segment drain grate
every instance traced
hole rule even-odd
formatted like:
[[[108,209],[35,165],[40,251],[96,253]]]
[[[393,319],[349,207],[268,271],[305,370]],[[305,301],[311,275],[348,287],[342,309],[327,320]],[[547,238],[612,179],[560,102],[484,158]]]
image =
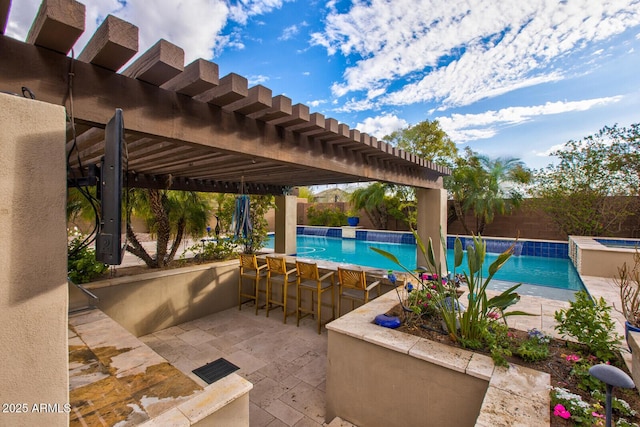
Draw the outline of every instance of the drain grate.
[[[194,370],[192,372],[208,384],[210,384],[230,374],[239,369],[240,368],[223,358],[220,358]]]

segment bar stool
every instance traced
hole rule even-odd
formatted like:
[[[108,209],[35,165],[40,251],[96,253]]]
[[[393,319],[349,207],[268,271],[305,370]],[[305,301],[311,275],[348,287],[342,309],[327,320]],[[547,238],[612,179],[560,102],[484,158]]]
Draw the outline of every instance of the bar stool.
[[[299,261],[296,262],[297,278],[297,308],[296,313],[298,327],[300,319],[309,315],[316,315],[317,321],[318,334],[321,334],[322,318],[321,314],[322,300],[322,294],[330,290],[331,294],[332,320],[335,320],[335,302],[334,279],[334,272],[329,272],[320,277],[317,264]],[[308,290],[311,296],[310,308],[306,309],[302,308],[301,299],[302,290]],[[314,295],[317,301],[317,307],[314,311]],[[324,281],[329,278],[331,282]],[[303,317],[300,313],[304,313]]]
[[[241,310],[242,303],[243,304],[252,300],[255,302],[256,310],[256,315],[258,314],[259,286],[260,281],[267,276],[266,265],[258,266],[256,254],[239,254],[240,268],[238,292],[239,298],[239,310]],[[243,291],[243,279],[249,279],[254,283],[249,293]],[[242,301],[244,297],[246,300]]]
[[[294,312],[288,313],[287,308],[288,286],[296,283],[295,268],[287,271],[286,261],[284,257],[266,256],[267,266],[267,296],[266,315],[268,318],[271,306],[283,306],[283,323],[286,323],[287,316],[296,313]],[[274,282],[280,285],[282,300],[274,299],[273,294],[273,286]]]
[[[338,315],[342,316],[341,307],[341,301],[343,297],[351,300],[351,310],[354,310],[354,301],[359,301],[365,304],[369,301],[370,291],[376,288],[377,290],[377,296],[380,296],[380,281],[376,281],[368,285],[366,279],[366,274],[364,270],[338,267],[339,292],[338,299]]]

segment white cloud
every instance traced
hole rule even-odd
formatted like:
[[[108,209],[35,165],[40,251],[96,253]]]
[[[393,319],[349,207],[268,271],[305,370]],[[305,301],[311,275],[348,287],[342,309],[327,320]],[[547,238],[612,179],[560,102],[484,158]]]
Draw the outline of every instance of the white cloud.
[[[363,92],[369,100],[373,90],[380,105],[399,105],[433,101],[441,102],[445,107],[467,105],[484,98],[497,96],[516,89],[562,79],[563,75],[555,65],[576,50],[583,50],[592,43],[604,40],[640,24],[640,2],[633,0],[615,0],[595,2],[591,0],[575,0],[564,2],[506,0],[495,2],[480,0],[461,0],[444,2],[440,0],[372,0],[368,2],[356,2],[346,14],[332,10],[327,17],[324,31],[312,34],[311,43],[325,47],[330,55],[341,54],[353,64],[344,71],[343,80],[333,84],[334,95],[343,96],[352,92]],[[414,77],[418,73],[418,80],[403,87],[399,80]],[[384,95],[379,95],[381,88],[388,89],[395,87]]]
[[[281,7],[286,0],[246,0],[230,6],[227,0],[154,0],[153,7],[149,7],[149,2],[141,0],[127,0],[124,6],[119,0],[93,0],[83,2],[86,7],[86,19],[84,32],[74,47],[75,55],[79,54],[104,18],[110,13],[139,27],[139,54],[143,53],[160,39],[164,39],[184,49],[185,53],[185,65],[198,58],[213,59],[215,53],[226,47],[240,49],[244,47],[240,33],[236,32],[226,35],[220,35],[221,31],[230,20],[244,25],[249,18],[270,12]],[[12,3],[6,34],[11,37],[24,40],[37,12],[40,0],[23,0]]]
[[[535,156],[540,157],[549,157],[551,156],[553,152],[566,148],[566,144],[564,143],[560,143],[562,144],[557,144],[550,147],[544,151],[542,151],[532,150],[532,152]]]
[[[300,27],[305,27],[309,25],[304,21],[298,26],[299,25],[293,25],[288,27],[283,30],[282,34],[278,38],[278,40],[285,41],[293,38],[297,35],[298,35],[301,29]]]
[[[375,108],[375,103],[367,99],[359,100],[354,98],[344,103],[341,107],[336,109],[335,111],[342,112],[364,111]]]
[[[281,7],[284,2],[293,0],[242,0],[229,7],[230,11],[230,17],[235,21],[242,24],[246,23],[248,19],[254,16],[263,15]]]
[[[523,107],[510,107],[495,111],[488,111],[478,114],[455,114],[436,118],[452,140],[459,144],[474,140],[490,138],[496,135],[502,127],[520,124],[531,121],[540,116],[551,115],[588,110],[592,108],[618,102],[623,99],[622,95],[613,97],[599,98],[577,101],[568,101],[548,102],[542,105]]]
[[[291,39],[295,37],[299,32],[300,31],[297,25],[293,25],[289,27],[288,27],[283,30],[282,35],[277,39],[283,41]]]
[[[327,101],[325,100],[311,100],[313,101],[308,101],[306,104],[311,107],[316,108],[320,105],[327,103]]]
[[[271,79],[267,76],[263,75],[253,75],[247,77],[248,82],[249,86],[253,86],[255,85],[262,84],[270,80]]]
[[[363,123],[359,123],[354,127],[364,133],[377,137],[379,139],[390,134],[394,131],[407,127],[409,123],[403,119],[391,114],[387,114],[385,115],[366,118]]]

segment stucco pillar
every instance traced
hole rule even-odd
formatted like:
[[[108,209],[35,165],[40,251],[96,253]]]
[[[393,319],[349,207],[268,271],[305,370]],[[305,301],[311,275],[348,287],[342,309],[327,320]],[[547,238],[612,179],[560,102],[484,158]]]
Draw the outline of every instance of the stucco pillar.
[[[275,241],[274,248],[276,253],[293,254],[297,252],[296,242],[297,222],[297,196],[293,195],[281,195],[275,197],[276,206],[275,215]]]
[[[443,272],[447,271],[445,255],[442,248],[440,237],[441,233],[446,239],[447,231],[447,191],[443,189],[430,189],[416,188],[417,204],[417,231],[426,248],[430,237],[432,239],[435,258],[440,260]],[[428,266],[419,248],[417,250],[417,257],[418,265]]]
[[[0,415],[0,425],[15,426],[68,426],[69,416],[64,405],[68,403],[68,315],[66,214],[65,111],[63,107],[16,96],[0,93],[0,326],[0,403],[11,404]]]

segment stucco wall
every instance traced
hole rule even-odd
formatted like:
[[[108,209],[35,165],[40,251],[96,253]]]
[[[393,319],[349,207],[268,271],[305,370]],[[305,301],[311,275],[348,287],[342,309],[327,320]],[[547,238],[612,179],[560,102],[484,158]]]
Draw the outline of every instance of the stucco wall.
[[[486,381],[455,371],[355,338],[329,330],[326,402],[326,420],[330,421],[333,417],[338,416],[360,427],[405,425],[410,426],[474,426],[488,385]]]
[[[0,425],[13,426],[68,426],[68,416],[63,407],[68,401],[68,386],[66,224],[65,109],[61,107],[11,95],[0,94],[0,243],[0,343],[0,401],[3,405],[0,415]],[[46,412],[35,412],[41,403],[52,405],[42,407]],[[25,413],[16,413],[16,406],[5,406],[16,403]]]
[[[84,286],[99,297],[98,307],[135,336],[144,335],[221,311],[237,305],[238,277],[238,260],[232,260],[219,263],[161,271],[89,283]]]

